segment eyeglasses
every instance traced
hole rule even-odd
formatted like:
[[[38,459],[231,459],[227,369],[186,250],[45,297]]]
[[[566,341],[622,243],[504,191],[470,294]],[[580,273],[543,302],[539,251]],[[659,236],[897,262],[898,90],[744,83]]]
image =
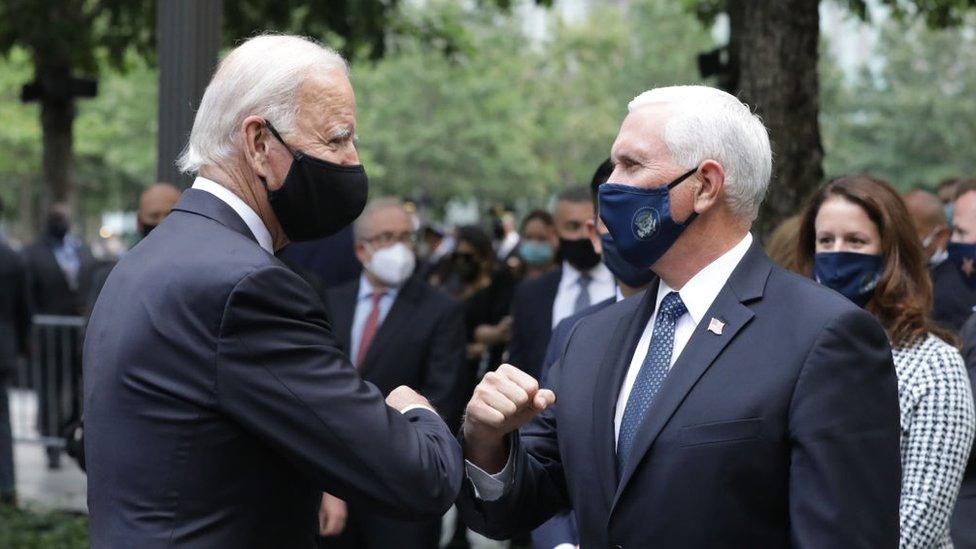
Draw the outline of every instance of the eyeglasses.
[[[397,234],[390,232],[384,232],[369,238],[363,239],[370,244],[379,247],[383,247],[391,245],[395,243],[401,243],[407,245],[414,245],[416,242],[416,236],[414,232],[410,231]]]

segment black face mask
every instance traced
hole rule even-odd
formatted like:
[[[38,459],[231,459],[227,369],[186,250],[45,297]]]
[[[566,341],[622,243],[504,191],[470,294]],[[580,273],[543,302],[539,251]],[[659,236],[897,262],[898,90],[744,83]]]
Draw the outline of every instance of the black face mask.
[[[455,253],[452,258],[453,269],[462,282],[467,283],[472,282],[478,278],[479,272],[478,263],[474,256],[467,254],[461,254]]]
[[[62,215],[52,215],[47,218],[46,231],[51,238],[61,242],[69,231],[69,223]]]
[[[589,271],[599,263],[601,258],[596,252],[590,239],[586,238],[571,240],[560,238],[560,251],[561,257],[567,261],[575,268],[584,272]]]
[[[141,230],[140,230],[142,238],[146,238],[150,233],[153,229],[155,229],[157,225],[143,224],[141,226]]]
[[[368,181],[363,165],[344,166],[307,155],[301,151],[290,148],[270,122],[266,121],[266,126],[275,138],[292,154],[293,160],[291,167],[281,187],[277,190],[268,190],[268,200],[287,237],[292,241],[306,241],[325,237],[334,234],[354,221],[364,209],[368,194]],[[268,184],[262,179],[266,189]]]

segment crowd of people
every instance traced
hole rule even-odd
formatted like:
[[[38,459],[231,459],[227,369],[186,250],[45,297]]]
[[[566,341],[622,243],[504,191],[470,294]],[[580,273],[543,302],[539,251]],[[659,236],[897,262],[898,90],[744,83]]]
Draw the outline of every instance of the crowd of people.
[[[72,231],[68,208],[52,206],[44,236],[18,255],[0,244],[0,376],[13,369],[13,356],[25,353],[29,313],[90,316],[85,355],[85,443],[92,474],[93,545],[106,547],[168,533],[186,542],[259,543],[221,526],[251,497],[276,514],[257,539],[298,539],[301,522],[302,483],[316,485],[319,547],[355,548],[467,546],[466,528],[542,549],[588,546],[642,547],[652,537],[663,547],[849,546],[923,548],[976,547],[976,423],[972,378],[976,371],[976,180],[955,180],[900,195],[892,184],[864,174],[827,180],[795,214],[764,239],[750,233],[770,175],[771,157],[765,129],[749,109],[727,94],[707,88],[653,90],[633,102],[610,158],[557,193],[550,207],[525,212],[494,211],[484,224],[444,227],[396,197],[358,197],[355,149],[341,130],[314,164],[315,141],[302,137],[303,123],[236,117],[245,141],[237,158],[201,144],[221,122],[211,110],[236,106],[235,86],[265,82],[246,67],[253,50],[310,56],[335,72],[336,59],[289,37],[258,37],[225,59],[206,94],[183,165],[199,175],[182,199],[172,186],[151,186],[138,205],[141,241],[116,265],[98,264]],[[440,520],[441,505],[455,500],[429,484],[452,475],[454,463],[443,456],[460,432],[465,468],[456,524]],[[186,499],[185,523],[174,508],[178,492],[141,452],[152,452],[212,493]],[[6,402],[0,398],[0,496],[13,501],[13,476]],[[317,171],[338,185],[332,197],[304,192]],[[78,422],[79,401],[39,407]],[[327,96],[340,104],[352,88],[329,80]],[[349,112],[325,107],[321,127],[332,127]],[[400,412],[427,440],[421,443],[401,431]],[[398,417],[362,410],[385,399]],[[425,409],[435,409],[448,429],[426,425]],[[213,378],[194,367],[219,363]],[[155,504],[162,518],[141,517]],[[272,193],[269,180],[293,193]],[[231,186],[246,171],[254,181]],[[68,370],[81,375],[80,354]],[[218,458],[227,449],[234,466]]]

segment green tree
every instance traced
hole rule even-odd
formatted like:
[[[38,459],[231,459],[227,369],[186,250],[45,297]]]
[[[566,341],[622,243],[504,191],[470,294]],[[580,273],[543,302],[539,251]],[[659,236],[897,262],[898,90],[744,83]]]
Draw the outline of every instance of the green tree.
[[[972,153],[972,145],[976,140],[976,99],[971,92],[976,86],[976,20],[971,16],[966,23],[943,29],[933,29],[917,21],[888,20],[882,28],[878,47],[882,63],[877,73],[864,69],[852,83],[831,75],[825,79],[829,84],[822,104],[824,140],[827,153],[825,165],[828,176],[862,172],[868,172],[888,180],[903,190],[918,186],[933,186],[943,179],[976,174],[976,157]]]
[[[439,206],[455,196],[538,205],[556,189],[587,182],[598,164],[607,157],[629,99],[653,86],[698,80],[692,51],[711,40],[704,28],[678,6],[664,0],[640,0],[624,11],[612,6],[595,11],[581,24],[568,24],[551,15],[551,36],[536,43],[524,34],[517,17],[490,9],[469,10],[450,2],[429,3],[422,12],[405,10],[404,17],[412,27],[424,27],[431,18],[439,29],[454,29],[446,43],[432,42],[412,35],[397,37],[383,59],[373,64],[354,63],[352,75],[358,95],[361,150],[371,177],[381,192],[395,193]],[[646,40],[646,28],[655,28],[655,40]],[[452,55],[443,55],[445,43],[453,44]]]
[[[746,103],[752,105],[764,120],[770,131],[775,161],[773,179],[759,219],[759,234],[764,234],[797,210],[805,199],[823,180],[823,149],[818,121],[819,85],[818,76],[819,0],[686,0],[687,5],[707,22],[720,13],[727,13],[730,26],[730,37],[728,46],[729,70],[723,82]],[[935,26],[957,25],[968,9],[976,5],[976,0],[879,0],[901,18],[920,18]],[[862,17],[868,17],[866,0],[837,0]]]

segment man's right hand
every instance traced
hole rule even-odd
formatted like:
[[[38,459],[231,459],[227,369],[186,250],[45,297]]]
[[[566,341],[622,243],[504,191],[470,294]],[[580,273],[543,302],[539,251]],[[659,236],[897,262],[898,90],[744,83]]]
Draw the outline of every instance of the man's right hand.
[[[503,468],[507,458],[505,439],[507,434],[519,428],[555,402],[556,396],[551,390],[539,388],[539,384],[534,378],[511,365],[504,364],[495,371],[487,373],[477,387],[466,408],[463,430],[465,457],[486,472],[495,473]]]

